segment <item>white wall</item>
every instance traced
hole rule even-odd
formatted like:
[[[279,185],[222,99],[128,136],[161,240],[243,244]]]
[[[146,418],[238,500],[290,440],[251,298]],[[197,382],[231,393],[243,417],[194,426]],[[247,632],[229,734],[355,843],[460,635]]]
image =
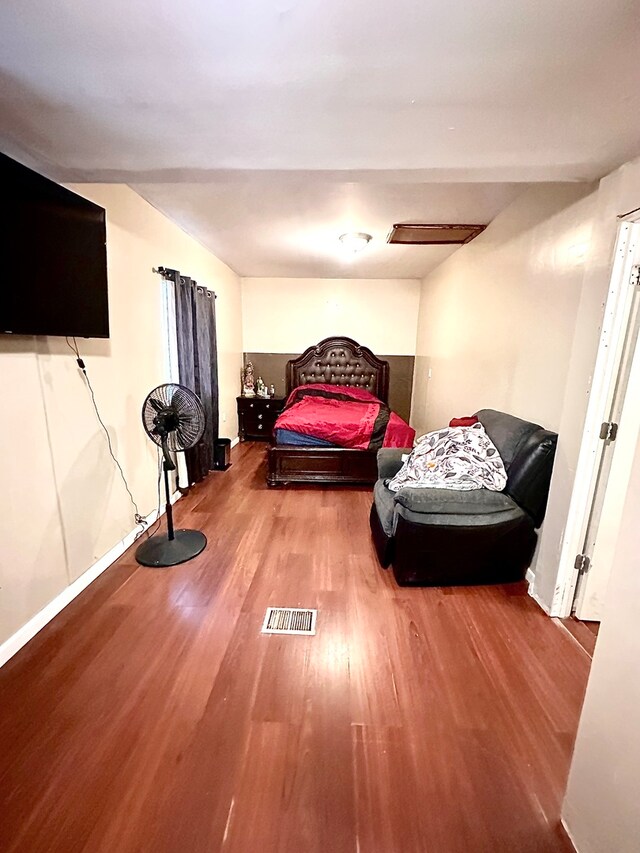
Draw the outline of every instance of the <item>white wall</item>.
[[[638,603],[640,599],[640,553],[638,531],[640,512],[640,440],[637,446],[615,554],[603,620],[598,639],[578,732],[563,811],[563,818],[579,853],[636,853],[640,847],[640,739],[637,728],[640,705],[640,621],[638,617]]]
[[[246,278],[242,281],[243,305],[243,343],[246,352],[301,353],[309,346],[328,336],[347,335],[380,355],[414,355],[421,282],[417,280]]]
[[[450,257],[423,281],[417,341],[417,357],[427,361],[433,376],[416,368],[414,390],[418,397],[411,416],[420,432],[446,424],[452,416],[468,414],[482,407],[498,408],[541,423],[551,429],[559,428],[564,389],[582,283],[585,253],[588,249],[595,197],[588,185],[563,185],[554,187],[543,186],[530,189],[503,211],[479,237]],[[425,406],[419,409],[420,390]]]
[[[447,423],[452,416],[466,415],[486,406],[502,410],[560,432],[552,490],[558,500],[551,503],[543,531],[536,568],[544,549],[552,588],[545,587],[543,604],[549,604],[557,571],[557,553],[562,539],[582,430],[581,422],[570,430],[563,427],[568,381],[583,290],[586,261],[589,255],[598,192],[590,185],[534,186],[502,212],[478,238],[454,254],[422,282],[412,414],[412,423],[420,433]],[[583,347],[583,366],[595,357],[598,333],[593,317]],[[571,397],[580,396],[583,421],[590,377],[589,371],[578,379],[579,387],[571,390]]]
[[[3,487],[0,497],[0,642],[6,639],[128,533],[134,526],[128,497],[110,459],[81,375],[63,338],[0,337],[0,370],[4,400],[11,399],[10,416],[0,418],[0,445],[3,450]],[[235,405],[242,354],[240,284],[237,275],[128,188],[120,185],[84,185],[71,188],[106,208],[111,339],[105,341],[78,340],[103,417],[142,514],[148,514],[156,505],[156,452],[140,425],[140,407],[147,392],[166,379],[164,372],[164,343],[161,331],[161,280],[150,269],[163,265],[179,269],[216,292],[220,379],[220,410],[228,415],[221,434],[237,435]]]

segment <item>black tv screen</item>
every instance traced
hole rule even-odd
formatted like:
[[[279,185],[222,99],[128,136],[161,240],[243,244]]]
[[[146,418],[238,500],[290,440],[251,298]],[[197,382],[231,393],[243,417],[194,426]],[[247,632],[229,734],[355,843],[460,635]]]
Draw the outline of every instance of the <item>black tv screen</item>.
[[[0,221],[0,260],[3,278],[0,299],[0,333],[105,338],[109,336],[106,242],[106,219],[104,209],[0,153],[0,186],[2,190]]]

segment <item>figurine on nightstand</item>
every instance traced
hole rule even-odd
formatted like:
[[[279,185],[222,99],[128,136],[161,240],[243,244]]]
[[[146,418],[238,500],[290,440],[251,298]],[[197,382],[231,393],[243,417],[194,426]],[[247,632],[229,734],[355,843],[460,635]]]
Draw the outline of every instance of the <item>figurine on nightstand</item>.
[[[268,392],[270,397],[274,397],[275,395],[275,388],[273,384],[272,383],[269,387],[269,391]]]
[[[267,387],[263,381],[261,376],[259,376],[256,385],[256,393],[258,397],[264,398],[268,397]]]
[[[245,367],[243,375],[243,385],[242,394],[247,397],[251,397],[255,396],[253,365],[249,360]]]

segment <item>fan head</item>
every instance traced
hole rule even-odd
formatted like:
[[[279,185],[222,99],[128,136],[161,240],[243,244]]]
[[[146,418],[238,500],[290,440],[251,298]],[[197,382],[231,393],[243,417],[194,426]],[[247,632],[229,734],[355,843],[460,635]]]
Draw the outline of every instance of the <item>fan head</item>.
[[[176,383],[169,383],[158,386],[146,396],[142,409],[142,420],[146,433],[156,444],[167,447],[172,451],[183,451],[194,447],[203,436],[206,421],[204,409],[200,400],[190,389]]]

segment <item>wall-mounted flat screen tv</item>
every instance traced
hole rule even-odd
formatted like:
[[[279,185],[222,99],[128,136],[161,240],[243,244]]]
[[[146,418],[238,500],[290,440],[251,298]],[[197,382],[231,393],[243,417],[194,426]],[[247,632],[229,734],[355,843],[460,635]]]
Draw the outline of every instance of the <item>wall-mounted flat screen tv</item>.
[[[106,219],[104,209],[0,153],[0,186],[2,190],[0,215],[0,333],[109,338],[106,239]]]

